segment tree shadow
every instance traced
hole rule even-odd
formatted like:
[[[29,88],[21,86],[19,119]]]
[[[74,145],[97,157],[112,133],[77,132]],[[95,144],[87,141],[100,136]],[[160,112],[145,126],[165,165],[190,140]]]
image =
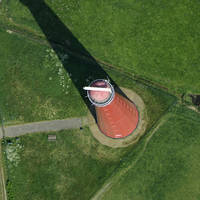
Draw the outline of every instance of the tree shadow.
[[[96,79],[105,79],[109,78],[110,81],[118,92],[125,96],[126,96],[120,89],[117,85],[111,78],[96,61],[78,40],[74,36],[71,32],[62,22],[58,17],[46,3],[42,0],[20,0],[20,2],[24,4],[29,9],[33,16],[36,21],[46,37],[46,38],[62,63],[64,67],[70,76],[71,80],[78,90],[83,100],[92,114],[96,120],[95,110],[93,105],[92,107],[91,104],[86,96],[86,91],[83,90],[83,87],[88,85],[88,80],[92,81]],[[64,53],[69,55],[69,59],[68,62],[64,61],[62,56]]]

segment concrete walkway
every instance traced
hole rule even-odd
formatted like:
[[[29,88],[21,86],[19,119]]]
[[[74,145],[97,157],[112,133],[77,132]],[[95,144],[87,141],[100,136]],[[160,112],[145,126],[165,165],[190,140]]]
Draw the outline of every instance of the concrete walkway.
[[[20,125],[8,126],[4,127],[4,133],[5,137],[14,137],[19,136],[30,133],[41,132],[51,132],[69,129],[74,129],[79,128],[87,124],[87,120],[86,117],[81,117],[83,118],[74,118],[59,120],[45,121],[29,123]],[[3,136],[3,132],[1,128],[0,130],[0,138],[4,137]]]

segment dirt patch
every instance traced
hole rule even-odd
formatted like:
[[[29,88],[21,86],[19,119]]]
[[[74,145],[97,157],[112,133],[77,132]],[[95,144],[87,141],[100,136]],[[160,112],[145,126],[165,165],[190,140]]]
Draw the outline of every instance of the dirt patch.
[[[200,113],[200,111],[194,106],[187,106],[188,108],[198,113]]]
[[[97,123],[96,125],[95,120],[89,112],[88,116],[88,121],[89,127],[93,135],[98,141],[104,145],[109,146],[113,148],[124,147],[128,146],[137,142],[139,139],[144,133],[146,128],[147,120],[147,116],[144,103],[140,96],[133,91],[129,89],[120,87],[120,88],[124,94],[128,97],[130,101],[134,102],[139,112],[139,120],[137,128],[134,131],[134,132],[125,138],[119,139],[113,139],[106,136],[102,133],[100,131],[98,128]]]

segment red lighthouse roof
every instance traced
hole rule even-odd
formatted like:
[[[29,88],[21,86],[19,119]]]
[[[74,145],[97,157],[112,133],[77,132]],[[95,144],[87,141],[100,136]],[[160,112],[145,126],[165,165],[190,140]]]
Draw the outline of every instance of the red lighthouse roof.
[[[135,104],[127,99],[123,97],[119,94],[115,92],[113,87],[109,82],[105,80],[100,79],[92,82],[90,86],[93,87],[94,90],[87,91],[89,100],[95,105],[98,126],[101,132],[107,136],[113,138],[123,138],[131,134],[137,127],[137,125],[139,121],[139,113]],[[95,91],[95,88],[108,88],[111,90],[109,91]]]
[[[131,102],[117,93],[116,93],[113,101],[108,105],[104,107],[95,107],[96,111],[98,126],[102,133],[103,133],[107,136],[113,138],[123,138],[133,133],[134,131],[137,127],[139,120],[139,113],[135,104]]]

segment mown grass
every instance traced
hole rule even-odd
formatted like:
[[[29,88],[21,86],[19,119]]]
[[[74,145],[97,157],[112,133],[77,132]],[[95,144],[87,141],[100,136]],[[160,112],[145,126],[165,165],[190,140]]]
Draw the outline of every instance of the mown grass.
[[[62,131],[55,133],[50,133],[56,135],[57,138],[55,142],[49,142],[47,139],[47,133],[37,133],[20,137],[19,141],[11,138],[12,144],[8,144],[4,143],[3,147],[4,153],[7,149],[7,154],[3,155],[8,157],[6,168],[8,178],[10,183],[7,189],[10,196],[13,196],[13,199],[18,200],[25,200],[29,199],[35,200],[40,199],[44,200],[57,199],[61,200],[88,199],[99,187],[117,166],[124,155],[131,150],[131,147],[115,149],[101,145],[98,141],[96,141],[87,127],[82,129]],[[14,151],[8,149],[12,149],[13,146]]]
[[[75,117],[86,115],[87,110],[79,94],[55,53],[49,47],[40,45],[13,34],[6,33],[4,30],[0,30],[1,43],[0,48],[0,57],[1,61],[0,68],[0,94],[0,107],[5,123],[19,123],[45,120],[60,119],[70,117]],[[62,59],[67,59],[67,56]]]
[[[135,0],[115,1],[87,1],[69,0],[53,1],[47,0],[49,5],[92,55],[122,68],[134,75],[135,73],[164,85],[176,94],[187,92],[199,93],[200,84],[198,80],[200,72],[199,64],[200,58],[198,53],[200,49],[199,33],[200,27],[199,3],[197,0],[153,1],[146,0],[141,2]],[[77,130],[56,133],[58,139],[56,143],[48,143],[46,134],[37,134],[20,138],[20,144],[24,145],[23,151],[19,151],[20,157],[20,162],[17,167],[9,165],[10,183],[9,190],[16,199],[88,199],[102,184],[107,177],[111,174],[122,158],[130,149],[112,149],[102,146],[93,139],[88,129],[84,129],[84,134]],[[0,48],[1,70],[0,81],[1,86],[0,107],[7,124],[78,116],[86,114],[86,108],[72,83],[69,91],[63,90],[63,83],[59,77],[58,72],[65,77],[68,82],[69,78],[64,71],[59,72],[60,62],[56,68],[53,67],[59,62],[49,48],[29,41],[15,35],[10,35],[0,30],[1,43]],[[174,111],[176,115],[171,117],[155,134],[147,147],[142,159],[105,195],[104,199],[153,199],[199,199],[199,144],[199,116],[182,107]],[[174,101],[174,98],[163,92],[137,82],[120,73],[110,70],[106,70],[118,85],[132,89],[142,97],[146,105],[149,123],[148,128],[161,116]],[[22,28],[41,33],[41,31],[28,10],[17,1],[3,1],[1,11],[9,18],[9,23],[16,24]],[[83,62],[71,59],[68,67],[80,64],[86,66]],[[137,157],[137,147],[135,151],[128,159]],[[128,164],[132,161],[124,159]]]
[[[95,71],[95,66],[85,61],[72,57],[65,52],[61,55],[62,63],[57,57],[55,52],[49,47],[29,40],[14,33],[8,33],[1,29],[0,33],[2,40],[0,49],[2,53],[0,56],[1,60],[0,71],[1,69],[1,77],[0,82],[1,86],[0,91],[2,95],[0,97],[0,105],[1,111],[5,124],[11,124],[47,120],[60,119],[70,117],[76,117],[86,115],[87,109],[79,93],[84,91],[77,84],[82,82],[84,77],[88,77],[88,81],[84,84],[88,84],[93,80],[91,71]],[[157,89],[147,86],[132,79],[121,73],[114,70],[105,69],[110,77],[120,86],[126,87],[132,89],[140,95],[144,101],[148,112],[149,120],[149,128],[160,116],[173,102],[175,98]],[[65,65],[66,69],[73,73],[73,79],[76,83],[76,88],[67,71],[63,68],[62,62]],[[100,74],[99,78],[106,78]]]
[[[200,83],[198,80],[200,73],[199,65],[200,61],[199,53],[200,49],[200,40],[198,36],[200,29],[200,4],[198,0],[187,1],[189,0],[151,1],[147,0],[143,1],[117,0],[103,1],[94,1],[88,0],[84,1],[76,0],[65,0],[57,1],[47,0],[48,4],[61,19],[65,24],[88,50],[94,56],[120,67],[125,70],[142,76],[155,81],[170,88],[170,90],[177,94],[188,92],[199,93]],[[21,26],[34,30],[40,31],[36,23],[28,10],[18,1],[9,1],[2,4],[7,10],[8,15],[13,21]]]
[[[162,125],[158,129],[148,144],[146,149],[143,155],[135,165],[121,178],[119,182],[115,183],[109,191],[105,193],[103,199],[116,200],[120,199],[151,200],[157,199],[164,200],[172,199],[181,200],[192,200],[200,198],[199,187],[199,180],[200,174],[199,170],[200,156],[199,152],[200,148],[199,142],[200,138],[199,132],[200,128],[199,114],[198,114],[181,106],[175,108],[172,115],[170,114],[167,121]]]
[[[136,146],[130,146],[126,148],[113,149],[102,145],[97,141],[95,140],[87,127],[82,130],[72,130],[55,133],[57,137],[57,141],[52,143],[47,141],[47,133],[39,134],[34,134],[20,137],[20,140],[12,139],[13,144],[9,145],[3,145],[4,152],[9,147],[13,146],[14,152],[17,152],[18,156],[14,153],[12,162],[5,162],[5,169],[7,173],[7,177],[9,181],[7,185],[7,189],[9,196],[15,199],[49,199],[89,199],[102,185],[110,175],[118,172],[118,168],[123,162],[123,166],[128,163],[137,156],[143,146],[139,144]],[[118,72],[107,70],[111,77],[116,79],[122,86],[135,90],[145,101],[148,114],[148,130],[153,124],[174,101],[176,99],[156,89],[150,88],[125,77],[121,73],[120,77]],[[23,195],[19,195],[22,187],[26,189]],[[22,148],[17,147],[18,143]],[[156,107],[157,102],[160,106]],[[14,165],[17,161],[17,166]],[[6,154],[4,154],[5,159]]]

